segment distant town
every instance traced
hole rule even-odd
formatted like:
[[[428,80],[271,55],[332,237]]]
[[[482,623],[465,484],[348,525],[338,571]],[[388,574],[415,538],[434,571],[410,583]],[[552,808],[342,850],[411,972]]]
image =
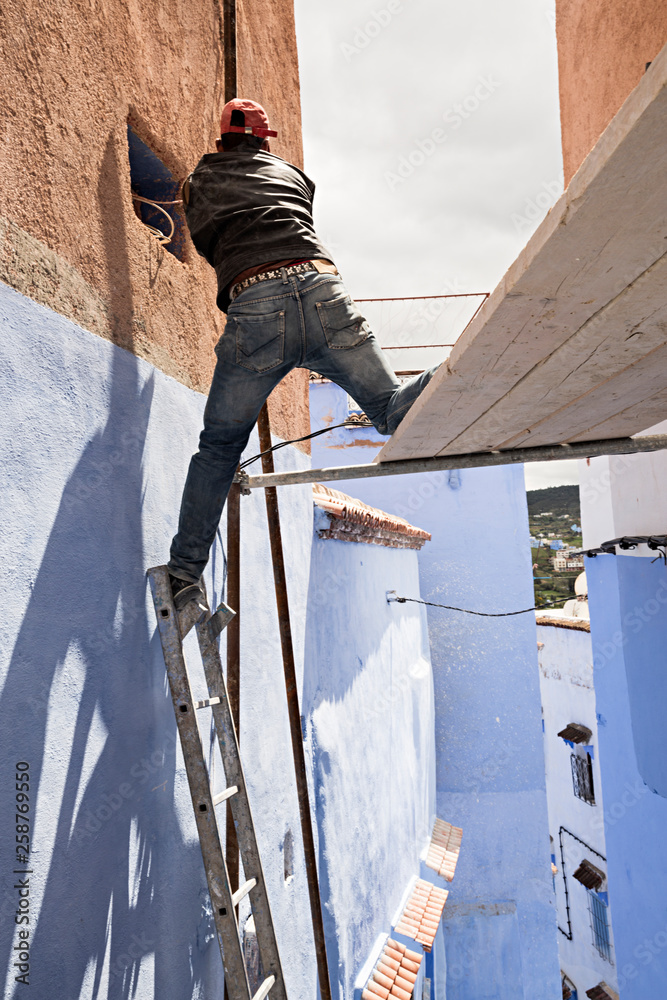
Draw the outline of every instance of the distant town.
[[[581,549],[582,544],[579,487],[575,485],[568,485],[527,491],[530,537],[536,606],[562,598],[564,602],[574,595],[574,582],[584,568],[583,556],[575,553]]]

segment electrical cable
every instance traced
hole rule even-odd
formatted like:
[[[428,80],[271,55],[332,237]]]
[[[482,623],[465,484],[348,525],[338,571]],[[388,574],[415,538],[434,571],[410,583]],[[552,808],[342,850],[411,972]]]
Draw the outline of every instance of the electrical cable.
[[[169,213],[160,206],[165,205],[183,204],[181,200],[165,201],[160,202],[137,195],[133,193],[131,198],[135,201],[150,205],[163,214],[169,222],[171,229],[168,235],[157,228],[147,223],[144,223],[152,234],[156,236],[160,243],[164,246],[171,242],[175,231],[174,221]]]
[[[505,617],[528,613],[562,603],[562,599],[556,601],[548,602],[542,605],[516,611],[500,613],[491,613],[475,611],[417,599],[397,596],[393,597],[387,596],[387,601],[401,603],[409,602],[442,608],[478,616],[491,617]]]
[[[259,459],[268,454],[286,446],[312,439],[323,434],[333,430],[345,427],[352,427],[365,426],[354,422],[346,421],[339,424],[330,426],[299,438],[280,442],[268,449],[240,463],[239,469],[242,470]]]

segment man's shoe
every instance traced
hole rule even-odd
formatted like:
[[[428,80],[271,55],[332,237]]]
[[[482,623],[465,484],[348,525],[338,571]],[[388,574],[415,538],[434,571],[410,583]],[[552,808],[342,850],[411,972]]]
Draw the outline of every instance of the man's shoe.
[[[206,605],[206,600],[202,577],[196,584],[173,576],[169,573],[169,579],[175,607],[179,611],[192,600],[197,600]]]

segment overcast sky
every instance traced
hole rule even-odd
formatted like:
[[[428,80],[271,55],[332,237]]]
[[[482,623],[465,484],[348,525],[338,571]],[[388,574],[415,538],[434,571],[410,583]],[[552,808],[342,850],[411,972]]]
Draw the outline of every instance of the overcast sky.
[[[492,291],[564,187],[560,140],[554,0],[457,0],[376,0],[295,0],[300,66],[305,168],[316,184],[315,219],[320,238],[328,245],[352,295],[358,298]],[[576,462],[526,467],[528,488],[576,481]],[[402,352],[403,368],[433,363],[428,353]],[[441,342],[436,330],[428,342]]]

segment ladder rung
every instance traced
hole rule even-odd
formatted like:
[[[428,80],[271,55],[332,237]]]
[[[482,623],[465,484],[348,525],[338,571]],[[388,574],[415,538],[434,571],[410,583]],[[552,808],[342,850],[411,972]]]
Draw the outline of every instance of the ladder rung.
[[[257,883],[257,879],[253,878],[244,883],[232,896],[232,903],[235,908],[241,900],[254,888]]]
[[[275,976],[270,975],[262,984],[252,999],[253,1000],[263,1000],[268,994],[275,982]]]
[[[208,608],[203,600],[193,599],[186,604],[182,609],[176,611],[181,638],[182,641],[195,624],[204,618],[208,613]]]
[[[214,796],[212,800],[214,806],[216,806],[238,792],[238,787],[235,785],[229,787],[222,792]]]
[[[208,623],[211,630],[214,636],[219,635],[235,616],[236,612],[223,602],[219,606],[216,611],[211,617]]]
[[[194,703],[194,707],[196,710],[201,709],[215,705],[220,704],[221,700],[220,697],[213,697],[215,698],[201,700]]]

